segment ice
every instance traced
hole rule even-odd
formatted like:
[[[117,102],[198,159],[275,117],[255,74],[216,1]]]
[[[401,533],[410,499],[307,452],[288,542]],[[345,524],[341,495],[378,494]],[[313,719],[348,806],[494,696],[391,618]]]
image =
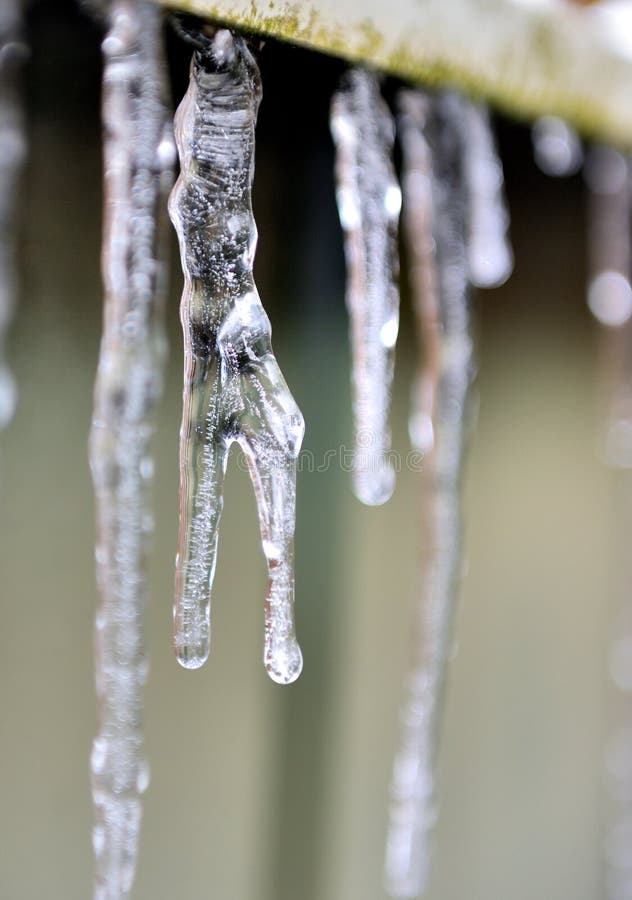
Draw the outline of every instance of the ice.
[[[15,304],[17,286],[15,253],[15,243],[19,180],[26,152],[26,141],[20,80],[22,64],[28,55],[28,49],[22,40],[22,3],[15,0],[5,0],[0,11],[0,427],[5,426],[12,417],[16,406],[17,388],[5,358],[6,337]]]
[[[605,462],[616,468],[632,467],[632,300],[630,243],[631,236],[630,223],[630,167],[628,158],[611,147],[595,146],[588,150],[584,172],[587,190],[588,248],[588,284],[587,299],[590,310],[601,325],[599,360],[604,424],[601,429],[600,451]]]
[[[471,385],[474,376],[473,345],[470,329],[468,266],[466,242],[469,195],[467,185],[462,101],[449,93],[430,97],[410,89],[399,93],[399,125],[403,157],[403,226],[411,267],[411,285],[416,306],[418,338],[423,361],[418,380],[418,399],[411,429],[415,443],[426,452],[420,478],[420,513],[422,525],[422,560],[412,640],[412,661],[405,681],[400,720],[400,738],[393,771],[385,869],[386,888],[393,898],[421,897],[428,884],[432,833],[436,817],[436,768],[446,674],[452,647],[452,635],[461,564],[460,491]]]
[[[261,92],[259,70],[245,40],[227,30],[187,31],[195,46],[189,88],[176,114],[176,136],[182,171],[170,198],[169,210],[178,235],[185,281],[181,310],[185,347],[183,414],[180,451],[180,526],[177,562],[175,609],[175,643],[178,660],[188,669],[203,665],[210,648],[210,597],[216,561],[224,475],[231,443],[237,442],[246,456],[257,500],[263,549],[267,560],[269,577],[265,608],[265,666],[270,677],[278,683],[291,683],[301,674],[302,658],[294,630],[294,546],[296,466],[304,431],[303,417],[290,393],[272,351],[270,323],[260,301],[252,273],[257,237],[250,196],[254,170],[255,126]]]
[[[347,269],[347,306],[349,311],[353,371],[352,382],[355,433],[354,490],[359,499],[370,506],[388,501],[394,489],[395,474],[388,458],[390,447],[389,411],[394,362],[394,351],[399,324],[398,257],[397,239],[401,197],[392,162],[394,128],[391,114],[381,95],[378,75],[362,68],[353,68],[346,72],[332,101],[330,125],[336,149],[337,204],[344,234]]]
[[[142,754],[142,690],[148,673],[143,638],[143,613],[147,599],[147,567],[151,526],[150,484],[153,467],[150,448],[156,405],[161,393],[166,343],[162,325],[166,274],[163,248],[166,220],[166,199],[172,180],[173,144],[167,110],[160,13],[155,4],[141,0],[114,0],[100,6],[109,27],[103,44],[104,224],[102,267],[104,287],[104,324],[95,390],[95,403],[90,442],[90,460],[96,497],[97,535],[96,560],[100,599],[95,631],[99,723],[91,760],[93,792],[96,816],[93,838],[96,861],[96,900],[120,900],[129,896],[135,868],[141,813],[140,795],[146,786],[148,770]]]
[[[557,177],[571,176],[580,170],[583,160],[583,149],[578,135],[574,129],[563,120],[554,116],[543,116],[537,120],[532,129],[532,136],[534,156],[536,163],[545,174]]]
[[[504,194],[504,179],[502,163],[498,154],[488,110],[484,105],[455,99],[463,107],[460,119],[465,146],[464,175],[468,197],[467,221],[468,225],[467,248],[470,281],[477,287],[488,288],[500,286],[510,277],[513,267],[513,253],[508,237],[510,219]]]

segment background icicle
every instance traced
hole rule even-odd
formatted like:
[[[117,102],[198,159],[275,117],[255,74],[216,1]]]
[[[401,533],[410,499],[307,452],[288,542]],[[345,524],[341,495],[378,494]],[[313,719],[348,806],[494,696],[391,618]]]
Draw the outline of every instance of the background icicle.
[[[385,503],[394,490],[395,473],[387,457],[390,446],[389,412],[395,348],[399,325],[398,258],[397,236],[401,197],[392,162],[394,128],[391,113],[381,96],[378,75],[359,67],[345,73],[331,106],[331,130],[336,148],[337,205],[344,234],[347,266],[347,305],[349,310],[353,373],[352,382],[355,433],[354,490],[359,500],[371,505]]]
[[[22,39],[22,3],[15,0],[5,0],[0,7],[0,427],[6,425],[14,413],[17,393],[13,376],[9,370],[5,357],[6,349],[6,335],[15,304],[16,290],[16,230],[18,187],[22,167],[26,153],[26,140],[20,79],[22,65],[28,54],[28,50]]]
[[[610,720],[613,727],[605,748],[605,769],[604,896],[609,900],[625,900],[632,895],[632,853],[630,847],[632,820],[632,710],[630,699],[632,691],[632,607],[629,596],[632,573],[630,565],[629,542],[632,508],[632,303],[630,243],[631,236],[630,219],[631,180],[629,159],[611,147],[596,146],[588,150],[584,172],[587,189],[588,246],[588,305],[601,326],[599,344],[600,408],[606,411],[601,425],[599,447],[603,461],[612,468],[613,536],[611,542],[613,584],[616,602],[608,664],[612,690],[610,698]]]
[[[170,213],[179,238],[185,282],[181,311],[185,348],[183,415],[180,451],[180,518],[175,601],[175,645],[179,662],[190,669],[201,665],[208,657],[210,641],[210,595],[215,567],[224,475],[230,444],[236,440],[247,458],[258,507],[263,548],[269,573],[265,612],[264,662],[270,678],[279,683],[293,682],[301,672],[302,660],[294,629],[294,547],[296,466],[304,431],[304,420],[290,393],[272,352],[270,323],[260,301],[252,275],[257,236],[250,197],[254,168],[255,126],[261,91],[259,71],[244,39],[226,30],[197,32],[189,88],[176,114],[176,135],[182,171],[170,199]]]
[[[601,429],[600,451],[605,462],[615,467],[632,466],[632,299],[630,243],[630,161],[618,151],[608,147],[598,146],[589,150],[584,171],[587,191],[588,245],[588,277],[587,300],[589,308],[599,323],[604,327],[600,335],[599,364],[603,408],[605,412]]]
[[[97,571],[101,600],[96,621],[96,652],[99,725],[91,760],[96,820],[93,839],[96,858],[96,899],[117,900],[128,897],[134,875],[141,810],[140,795],[148,784],[148,770],[142,755],[142,691],[147,675],[142,618],[147,596],[146,569],[152,518],[149,493],[153,465],[150,448],[155,408],[161,392],[166,344],[163,329],[165,270],[163,246],[166,199],[172,178],[175,151],[167,115],[160,12],[154,4],[140,0],[115,0],[106,6],[108,31],[103,43],[104,64],[102,106],[104,137],[104,230],[102,264],[105,294],[104,327],[95,392],[95,406],[90,443],[90,460],[96,496],[97,518]]]
[[[485,106],[461,99],[462,110],[461,122],[467,147],[464,163],[464,174],[468,196],[467,229],[467,248],[469,275],[472,284],[481,288],[490,288],[502,285],[510,277],[513,267],[513,253],[508,237],[510,219],[504,193],[504,179],[502,162],[498,154],[488,111]]]
[[[416,898],[425,892],[429,874],[431,832],[436,818],[436,761],[445,679],[452,642],[452,629],[461,563],[460,488],[468,414],[468,399],[474,374],[473,347],[470,326],[466,240],[467,196],[464,159],[462,103],[449,93],[431,98],[414,91],[402,91],[399,97],[401,142],[403,152],[404,226],[411,264],[411,283],[416,305],[419,344],[424,361],[419,383],[422,387],[411,432],[427,453],[421,477],[422,554],[419,591],[413,633],[412,662],[405,684],[399,748],[394,765],[386,856],[386,884],[391,897]]]
[[[532,138],[534,157],[536,163],[544,174],[556,177],[565,177],[577,173],[581,167],[583,160],[583,151],[581,141],[575,129],[560,118],[553,116],[543,116],[536,121],[532,128]]]

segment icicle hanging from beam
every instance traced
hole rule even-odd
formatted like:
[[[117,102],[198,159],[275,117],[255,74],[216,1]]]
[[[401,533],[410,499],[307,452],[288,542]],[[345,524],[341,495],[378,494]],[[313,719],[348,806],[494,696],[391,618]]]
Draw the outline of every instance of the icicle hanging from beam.
[[[17,288],[16,261],[16,229],[18,189],[21,171],[26,154],[26,140],[20,78],[22,65],[28,54],[28,49],[22,39],[22,3],[15,0],[5,0],[0,11],[0,427],[6,425],[12,417],[15,409],[17,394],[16,384],[6,361],[6,336],[15,305]]]
[[[420,512],[422,523],[422,556],[411,660],[401,712],[399,748],[394,762],[385,869],[387,890],[394,899],[422,896],[428,884],[432,832],[436,817],[436,766],[446,672],[451,650],[454,614],[461,564],[460,488],[468,420],[470,391],[474,373],[473,342],[470,327],[467,243],[468,199],[462,101],[450,94],[433,97],[408,89],[399,94],[399,128],[403,152],[404,232],[408,249],[421,359],[410,430],[414,443],[426,453],[421,474]]]
[[[480,288],[489,288],[501,286],[510,277],[513,267],[513,253],[508,236],[510,219],[504,194],[504,177],[502,163],[498,154],[488,111],[484,105],[455,98],[455,102],[460,102],[461,110],[460,122],[467,145],[464,161],[464,175],[468,197],[467,228],[467,249],[469,277],[472,284]]]
[[[632,466],[632,300],[630,241],[631,237],[630,218],[631,185],[629,160],[616,149],[597,145],[589,150],[584,171],[587,191],[588,243],[588,279],[587,300],[589,308],[599,323],[604,327],[600,336],[600,366],[601,388],[605,412],[600,444],[602,456],[608,465],[624,468]]]
[[[401,197],[392,162],[394,128],[391,114],[381,95],[378,75],[367,70],[355,68],[346,72],[331,104],[331,130],[336,148],[336,192],[339,215],[344,234],[347,266],[347,305],[349,313],[352,356],[352,384],[355,436],[354,489],[358,499],[369,505],[381,504],[389,499],[394,489],[395,473],[388,457],[390,446],[390,401],[394,364],[394,352],[399,326],[398,258],[397,237]]]
[[[183,410],[180,452],[180,527],[176,576],[175,639],[177,658],[184,667],[194,668],[204,664],[210,649],[210,597],[216,561],[224,475],[231,444],[237,441],[247,459],[258,505],[262,543],[269,575],[265,609],[264,667],[275,682],[287,684],[299,677],[303,662],[294,627],[294,547],[296,466],[304,431],[303,417],[293,399],[272,352],[270,323],[262,305],[251,273],[258,237],[252,211],[251,190],[254,170],[255,126],[261,94],[259,71],[245,39],[228,31],[207,27],[188,34],[197,47],[192,59],[190,85],[176,115],[176,135],[182,171],[170,198],[170,214],[178,234],[185,281],[181,310],[185,347]]]
[[[632,507],[631,484],[632,454],[632,301],[630,241],[631,237],[631,176],[629,159],[614,148],[595,146],[588,150],[584,171],[587,191],[588,245],[588,306],[600,325],[599,346],[600,408],[605,410],[600,428],[599,447],[603,461],[613,469],[614,507],[613,538],[610,544],[613,555],[614,587],[618,598],[608,662],[612,688],[611,699],[614,727],[607,741],[605,751],[606,825],[604,836],[604,896],[609,900],[625,900],[632,893],[631,856],[629,839],[632,816],[632,724],[630,700],[632,689],[632,611],[629,598],[631,572],[628,546]]]
[[[582,165],[584,156],[581,141],[575,129],[563,120],[555,116],[543,116],[536,121],[532,128],[532,138],[534,157],[536,163],[542,172],[553,177],[567,177],[577,173]]]
[[[95,899],[118,900],[128,897],[134,876],[141,812],[140,796],[148,784],[148,770],[142,752],[142,691],[148,674],[143,635],[143,614],[147,598],[148,543],[153,526],[150,493],[153,464],[150,447],[157,403],[161,394],[166,346],[163,323],[166,270],[164,247],[166,200],[171,183],[175,152],[167,108],[160,11],[153,3],[142,0],[114,0],[102,6],[109,26],[103,44],[104,62],[102,108],[104,139],[104,228],[102,262],[104,289],[104,326],[95,391],[95,403],[90,442],[90,460],[96,497],[97,527],[97,573],[101,599],[96,621],[96,657],[99,724],[91,761],[96,820],[93,835],[96,860]]]

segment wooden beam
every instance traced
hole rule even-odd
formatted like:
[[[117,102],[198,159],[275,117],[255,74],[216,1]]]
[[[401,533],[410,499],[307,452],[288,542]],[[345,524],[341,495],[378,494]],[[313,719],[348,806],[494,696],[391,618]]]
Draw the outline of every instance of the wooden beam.
[[[560,115],[585,134],[632,149],[632,38],[622,45],[625,34],[632,34],[628,23],[613,19],[614,2],[579,7],[561,0],[347,0],[155,0],[168,7],[187,11],[242,29],[302,45],[349,60],[361,62],[412,82],[454,86],[473,96],[481,97],[515,118],[531,119],[544,114]]]

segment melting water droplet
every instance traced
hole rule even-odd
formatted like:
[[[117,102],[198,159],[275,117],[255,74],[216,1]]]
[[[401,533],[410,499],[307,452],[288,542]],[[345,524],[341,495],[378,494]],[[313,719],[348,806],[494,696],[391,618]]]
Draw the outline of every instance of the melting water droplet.
[[[411,428],[412,438],[426,453],[421,476],[422,562],[413,638],[413,654],[400,715],[400,741],[393,769],[384,879],[390,896],[400,899],[421,896],[429,878],[432,833],[436,818],[436,765],[445,679],[452,648],[453,621],[461,566],[460,487],[467,425],[468,401],[474,373],[473,346],[470,328],[467,249],[466,245],[468,201],[465,134],[461,101],[449,93],[430,97],[413,90],[400,91],[398,120],[403,156],[403,231],[408,246],[419,343],[423,364],[418,376]]]
[[[192,60],[190,85],[176,115],[176,136],[182,171],[170,198],[169,209],[179,240],[185,284],[181,308],[185,347],[183,411],[180,452],[180,527],[177,561],[175,611],[175,647],[180,664],[195,669],[206,661],[210,646],[210,596],[216,562],[224,474],[230,445],[237,441],[247,459],[257,501],[263,547],[268,565],[264,661],[269,676],[278,683],[290,683],[299,676],[303,663],[294,628],[294,548],[296,466],[304,431],[303,419],[272,353],[270,324],[253,282],[252,265],[257,238],[251,203],[256,118],[261,95],[259,70],[244,39],[223,29],[212,37],[190,34],[197,47]]]
[[[391,114],[381,96],[378,75],[360,68],[355,68],[346,72],[332,101],[330,125],[336,149],[336,194],[340,220],[344,232],[347,267],[347,306],[349,311],[353,369],[352,381],[355,428],[354,489],[358,498],[370,506],[388,501],[394,488],[395,474],[387,458],[390,447],[389,410],[399,316],[397,233],[401,199],[392,161],[394,130]]]
[[[15,242],[19,180],[26,153],[26,140],[20,78],[22,65],[29,51],[20,38],[22,23],[21,16],[22,4],[13,0],[5,0],[0,18],[0,428],[6,426],[13,416],[17,402],[17,385],[5,361],[5,347],[7,330],[11,319],[17,294],[16,255]]]
[[[153,3],[142,0],[115,0],[103,5],[109,29],[103,44],[104,62],[102,104],[104,136],[105,209],[103,242],[104,326],[96,384],[94,413],[90,441],[90,460],[96,497],[98,538],[96,561],[101,600],[95,623],[99,729],[93,745],[91,764],[96,819],[93,835],[96,863],[95,899],[120,900],[128,896],[134,876],[141,811],[139,796],[146,785],[142,755],[142,688],[146,679],[147,664],[143,648],[143,612],[147,597],[146,568],[151,517],[149,490],[153,465],[149,448],[156,404],[160,393],[165,352],[163,313],[166,271],[164,249],[166,197],[172,180],[171,165],[174,154],[163,150],[172,140],[165,98],[166,90],[161,37],[161,13]]]
[[[576,131],[562,119],[554,116],[544,116],[537,120],[532,129],[532,136],[534,156],[537,165],[545,174],[556,177],[570,176],[578,172],[582,165],[583,159],[583,152],[581,142]]]

